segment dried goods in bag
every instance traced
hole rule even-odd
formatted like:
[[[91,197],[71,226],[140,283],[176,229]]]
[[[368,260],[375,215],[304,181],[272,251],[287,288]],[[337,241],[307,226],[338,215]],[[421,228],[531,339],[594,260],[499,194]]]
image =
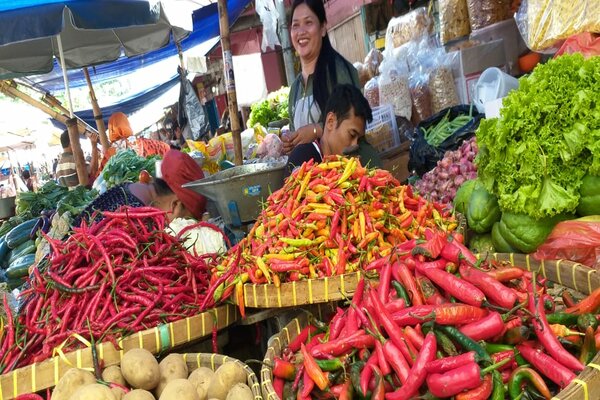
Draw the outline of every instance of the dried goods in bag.
[[[380,102],[379,97],[380,99],[380,95],[378,77],[374,77],[367,82],[364,87],[364,95],[368,102],[372,109],[373,108],[378,107]]]
[[[433,114],[432,109],[430,89],[428,83],[428,76],[419,70],[412,73],[409,79],[409,85],[412,103],[412,111],[411,122],[415,125],[428,118]]]
[[[560,45],[560,41],[564,40],[575,34],[585,32],[600,33],[600,0],[572,0],[568,1],[540,0],[524,0],[515,16],[519,29],[528,47],[535,51],[550,50],[554,47]]]
[[[474,31],[504,20],[508,18],[509,5],[506,0],[466,0],[467,2],[470,25],[472,31]]]
[[[434,114],[439,112],[447,108],[460,104],[460,102],[457,94],[452,71],[449,66],[440,65],[431,71],[429,82],[431,96],[432,110]]]
[[[445,44],[453,40],[466,36],[470,33],[471,29],[466,0],[439,0],[440,39],[443,44]]]
[[[412,105],[408,83],[408,80],[406,74],[401,74],[395,69],[391,69],[381,76],[379,82],[380,104],[389,104],[393,105],[395,115],[410,119],[412,111]]]
[[[379,73],[379,67],[383,60],[383,55],[377,48],[372,48],[364,59],[363,66],[366,70],[368,74],[370,79],[378,75]]]
[[[386,33],[386,50],[390,50],[401,46],[416,38],[432,33],[433,27],[433,23],[431,18],[424,7],[420,7],[400,17],[391,19],[388,25]]]

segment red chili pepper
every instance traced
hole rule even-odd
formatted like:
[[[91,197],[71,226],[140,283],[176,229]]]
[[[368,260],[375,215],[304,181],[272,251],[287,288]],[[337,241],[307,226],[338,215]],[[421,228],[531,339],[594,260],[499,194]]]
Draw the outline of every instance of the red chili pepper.
[[[507,282],[516,279],[520,279],[524,274],[524,270],[517,267],[505,267],[503,268],[497,268],[487,272],[488,275],[500,282]]]
[[[304,360],[305,372],[311,379],[321,390],[325,390],[329,384],[329,380],[327,374],[323,373],[323,372],[314,359],[306,349],[305,345],[301,343],[301,351]]]
[[[338,307],[336,313],[329,323],[329,340],[335,340],[339,335],[342,331],[346,322],[344,317],[345,313],[342,309]]]
[[[562,388],[566,387],[576,376],[573,372],[551,357],[545,354],[541,350],[537,350],[527,345],[518,345],[517,349],[524,358],[538,371]]]
[[[467,364],[476,362],[476,354],[473,350],[469,352],[460,354],[460,355],[442,358],[431,361],[426,367],[427,373],[444,373],[462,366]]]
[[[273,381],[273,387],[275,392],[280,399],[284,398],[283,397],[285,382],[282,378],[275,377]]]
[[[426,304],[433,305],[437,305],[442,304],[447,302],[430,280],[426,277],[420,274],[416,275],[416,280],[420,289],[423,298]]]
[[[309,374],[307,370],[307,369],[306,365],[304,370],[303,377],[303,385],[301,393],[302,398],[312,398],[311,393],[315,385],[314,381]]]
[[[404,333],[405,335],[414,346],[416,348],[419,350],[422,348],[424,340],[424,336],[411,326],[406,326],[404,329]]]
[[[495,353],[490,356],[494,364],[498,363],[506,359],[509,359],[514,360],[515,358],[515,354],[514,350],[505,350],[507,351],[502,351]],[[513,369],[517,366],[516,362],[510,362],[498,368],[498,370]]]
[[[416,306],[424,304],[419,290],[413,275],[408,268],[405,263],[400,262],[398,263],[394,263],[394,267],[398,270],[398,277],[400,281],[408,292],[411,301],[414,306]]]
[[[462,260],[466,261],[470,265],[472,266],[477,264],[477,259],[471,251],[465,246],[457,240],[448,241],[442,250],[440,255],[447,260],[453,262],[458,265]]]
[[[379,298],[382,304],[386,304],[388,301],[392,273],[391,272],[391,265],[389,262],[384,264],[381,270],[378,291]]]
[[[363,395],[367,393],[369,388],[369,383],[371,380],[373,371],[372,366],[377,365],[378,361],[378,357],[376,353],[372,353],[369,357],[362,370],[359,377],[359,384]]]
[[[492,374],[487,374],[483,379],[482,383],[477,387],[468,391],[460,393],[455,396],[455,400],[485,400],[489,399],[492,393],[493,389],[493,379]]]
[[[553,333],[547,321],[543,301],[538,301],[536,306],[534,285],[531,286],[530,298],[528,306],[529,310],[534,316],[531,321],[538,339],[551,356],[566,367],[576,371],[582,371],[585,367],[581,362],[564,348]]]
[[[435,320],[435,322],[441,325],[455,325],[466,324],[480,320],[487,315],[487,310],[482,308],[460,303],[446,303],[436,306],[432,306],[428,305],[409,307],[402,310],[396,313],[392,316],[394,322],[400,326],[413,325],[430,320]]]
[[[447,397],[451,397],[460,393],[465,390],[469,390],[477,387],[481,384],[480,367],[474,362],[459,367],[442,374],[435,373],[428,376],[426,380],[430,392],[435,396],[444,398]]]
[[[391,368],[385,357],[385,355],[383,350],[383,346],[379,341],[375,341],[375,351],[374,353],[377,357],[378,364],[380,369],[383,374],[383,375],[387,375],[391,373]]]
[[[374,365],[370,367],[373,371],[375,376],[376,382],[371,399],[374,400],[386,400],[385,386],[385,382],[383,378],[382,372],[377,368],[378,367]]]
[[[300,348],[302,343],[306,343],[309,336],[313,334],[318,330],[316,326],[312,325],[309,325],[304,328],[301,331],[292,342],[287,347],[293,352],[297,352]]]
[[[504,334],[505,330],[506,330],[504,322],[501,315],[497,312],[490,312],[487,316],[477,321],[470,323],[459,328],[460,331],[467,336],[476,341],[485,340]]]
[[[461,263],[459,268],[460,274],[466,281],[471,283],[481,290],[490,301],[502,307],[510,309],[516,305],[517,297],[513,291],[484,272],[468,266],[464,263]]]
[[[397,400],[410,398],[417,392],[419,388],[425,381],[427,373],[426,367],[428,363],[435,359],[437,348],[436,339],[434,334],[431,331],[426,337],[422,348],[418,355],[412,368],[409,373],[410,379],[398,390],[391,394],[386,395],[386,400]]]
[[[320,333],[315,335],[314,335],[308,344],[306,344],[306,346],[307,350],[312,351],[312,349],[316,346],[321,344],[324,339],[326,334],[324,333]]]
[[[383,345],[385,357],[391,367],[400,380],[403,385],[407,381],[409,374],[410,368],[404,356],[400,350],[393,344],[391,340],[387,340]]]
[[[565,312],[578,315],[589,313],[595,313],[598,308],[600,308],[600,288],[598,288],[585,298],[573,307],[570,307],[565,310]]]
[[[296,370],[295,366],[291,362],[285,361],[278,357],[274,357],[273,376],[287,380],[293,380],[296,374]]]
[[[387,303],[385,307],[389,313],[393,315],[394,314],[399,311],[405,309],[406,307],[405,301],[403,299],[399,298]]]
[[[434,269],[421,269],[419,271],[437,285],[445,290],[447,293],[465,303],[473,306],[480,307],[485,300],[485,297],[484,293],[472,284],[453,275],[442,270]],[[419,268],[418,263],[416,268]]]

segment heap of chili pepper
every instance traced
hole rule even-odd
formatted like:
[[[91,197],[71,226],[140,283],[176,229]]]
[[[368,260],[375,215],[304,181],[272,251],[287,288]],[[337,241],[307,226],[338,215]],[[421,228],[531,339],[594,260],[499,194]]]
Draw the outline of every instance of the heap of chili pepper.
[[[285,282],[326,277],[352,272],[362,268],[369,270],[377,269],[388,260],[394,246],[415,238],[421,238],[426,227],[451,231],[457,228],[456,221],[449,211],[439,204],[429,202],[412,191],[411,186],[403,186],[387,171],[362,167],[358,159],[335,156],[320,164],[312,162],[305,163],[288,178],[283,187],[270,195],[254,226],[240,244],[241,250],[240,270],[248,274],[248,280],[256,284]],[[219,276],[229,270],[226,261],[214,271]]]
[[[454,398],[458,400],[498,399],[550,399],[553,393],[567,386],[596,354],[597,313],[600,306],[600,289],[562,312],[555,312],[554,299],[546,292],[546,280],[535,274],[504,263],[480,261],[463,245],[460,236],[427,229],[423,232],[424,240],[410,240],[400,245],[402,250],[394,253],[392,260],[380,267],[378,284],[361,281],[347,309],[339,308],[328,324],[313,322],[275,360],[273,386],[281,399],[293,391],[298,399],[368,398],[393,400],[432,395],[438,398]]]
[[[101,341],[111,341],[118,349],[117,338],[164,323],[191,316],[215,305],[211,294],[217,288],[209,286],[210,268],[216,264],[216,255],[197,256],[188,252],[184,246],[182,235],[199,225],[188,226],[175,237],[166,231],[166,213],[158,209],[124,207],[114,212],[105,212],[101,221],[75,228],[73,234],[65,242],[48,238],[52,251],[33,272],[28,289],[22,291],[19,297],[21,308],[17,317],[8,316],[6,329],[0,335],[0,372],[5,373],[19,367],[49,358],[58,347],[65,352],[84,346],[77,337]]]

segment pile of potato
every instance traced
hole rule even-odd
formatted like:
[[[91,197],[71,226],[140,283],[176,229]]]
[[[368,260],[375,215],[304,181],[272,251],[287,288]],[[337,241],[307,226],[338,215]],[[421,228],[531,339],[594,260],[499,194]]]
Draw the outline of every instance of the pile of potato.
[[[102,374],[102,380],[113,385],[99,384],[91,372],[75,368],[71,369],[61,378],[52,395],[52,400],[213,400],[254,400],[254,396],[247,384],[247,376],[243,367],[233,362],[226,362],[214,372],[209,368],[201,367],[189,373],[187,365],[181,354],[170,354],[159,363],[149,351],[142,349],[133,349],[124,354],[120,367],[114,366],[107,367]]]

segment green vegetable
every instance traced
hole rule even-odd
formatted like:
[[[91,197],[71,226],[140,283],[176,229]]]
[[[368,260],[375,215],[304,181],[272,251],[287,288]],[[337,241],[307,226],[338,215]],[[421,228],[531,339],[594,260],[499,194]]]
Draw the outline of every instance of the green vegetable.
[[[451,121],[449,119],[450,109],[437,124],[433,125],[426,129],[421,128],[424,134],[424,137],[428,144],[434,147],[439,147],[447,138],[451,136],[459,129],[469,123],[472,119],[472,104],[468,115],[462,115],[458,116]]]
[[[512,91],[504,100],[500,118],[483,120],[476,133],[479,152],[477,160],[479,177],[488,190],[497,195],[501,210],[515,214],[524,214],[536,219],[540,219],[574,211],[579,203],[579,189],[585,174],[600,175],[600,102],[597,97],[600,92],[600,57],[590,57],[586,61],[580,53],[559,57],[537,67],[531,75],[520,79],[520,88]]]
[[[118,151],[115,155],[110,158],[102,171],[102,176],[106,183],[108,188],[110,188],[126,182],[137,182],[139,174],[142,170],[147,170],[153,177],[155,174],[155,162],[160,158],[156,156],[145,158],[138,155],[133,150],[127,149]]]
[[[468,246],[471,251],[475,253],[480,253],[482,254],[490,252],[491,253],[495,252],[495,248],[493,244],[492,237],[491,233],[486,233],[484,234],[477,234],[472,237],[469,241],[469,245]]]
[[[256,103],[251,106],[251,111],[247,125],[249,128],[254,127],[257,123],[265,127],[271,122],[283,119],[288,119],[289,117],[288,107],[289,89],[288,87],[283,87],[277,91],[270,93],[267,98],[263,101]]]
[[[26,219],[28,219],[39,216],[41,211],[54,209],[61,198],[68,193],[68,188],[60,186],[53,181],[50,181],[45,184],[36,192],[20,192],[17,197],[16,202],[16,213]]]
[[[28,275],[28,270],[31,265],[35,262],[35,254],[30,254],[21,257],[17,259],[11,263],[6,271],[7,278],[12,279],[16,278],[25,277]]]
[[[7,258],[8,254],[10,250],[6,241],[4,237],[1,237],[0,240],[0,264],[4,262]]]
[[[34,240],[28,240],[17,247],[12,251],[10,256],[8,260],[9,265],[19,258],[26,255],[35,253],[37,249]]]
[[[497,199],[495,196],[490,193],[483,187],[478,187],[474,189],[470,198],[466,216],[467,218],[468,226],[477,233],[486,233],[491,231],[494,223],[500,220],[501,214]]]
[[[544,242],[556,224],[562,220],[569,218],[563,215],[553,217],[540,220],[536,220],[524,214],[518,214],[504,213],[498,225],[498,230],[500,234],[510,246],[518,250],[523,253],[532,253]]]
[[[516,253],[519,251],[510,245],[502,235],[499,229],[499,222],[496,222],[493,226],[492,230],[491,235],[492,244],[496,252],[503,253]]]
[[[57,203],[56,208],[59,215],[62,215],[64,212],[69,211],[72,217],[77,215],[92,201],[98,196],[98,192],[95,190],[89,190],[82,186],[77,186],[76,188],[70,191]]]
[[[600,215],[600,176],[593,176],[588,174],[583,178],[581,186],[579,190],[580,198],[577,208],[577,214],[581,216]]]
[[[453,202],[456,211],[466,216],[466,214],[471,196],[476,187],[480,187],[481,183],[477,180],[467,180],[459,187],[454,198]]]
[[[33,218],[33,219],[26,221],[19,225],[13,228],[5,237],[7,244],[10,249],[14,249],[25,242],[29,240],[29,235],[32,229],[37,222],[38,218]]]

